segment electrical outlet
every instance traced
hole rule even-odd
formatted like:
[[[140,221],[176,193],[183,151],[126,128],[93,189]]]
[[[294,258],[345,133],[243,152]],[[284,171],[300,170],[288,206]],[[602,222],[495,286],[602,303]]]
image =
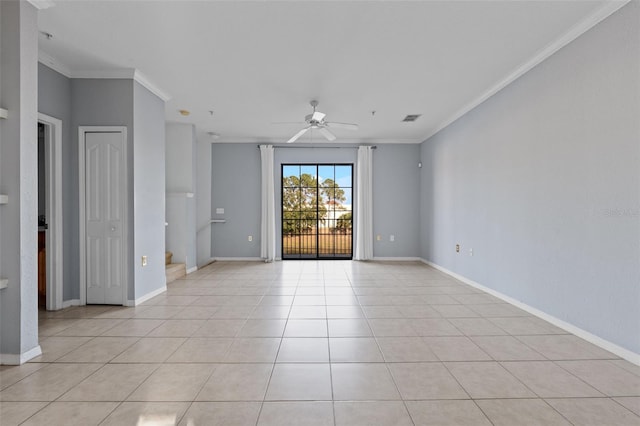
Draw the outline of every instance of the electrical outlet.
[[[142,256],[141,260],[141,264],[144,268],[145,265],[146,267],[148,262],[147,256]]]
[[[376,241],[381,241],[381,235],[377,235],[376,237]]]
[[[469,251],[469,256],[473,256],[473,248],[470,248]]]
[[[394,242],[395,240],[395,235],[390,235],[390,239],[389,237],[390,242]]]
[[[456,254],[457,253],[461,252],[460,251],[460,244],[456,244],[455,247]]]
[[[253,241],[253,238],[250,234],[248,237],[248,241],[251,242]]]

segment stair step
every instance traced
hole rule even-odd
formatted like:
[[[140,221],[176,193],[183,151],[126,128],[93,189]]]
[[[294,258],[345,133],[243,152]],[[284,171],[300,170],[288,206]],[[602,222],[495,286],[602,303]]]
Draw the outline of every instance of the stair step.
[[[170,264],[166,265],[165,274],[166,278],[166,282],[169,283],[174,281],[185,276],[186,276],[186,265],[183,263],[178,263],[174,264]]]

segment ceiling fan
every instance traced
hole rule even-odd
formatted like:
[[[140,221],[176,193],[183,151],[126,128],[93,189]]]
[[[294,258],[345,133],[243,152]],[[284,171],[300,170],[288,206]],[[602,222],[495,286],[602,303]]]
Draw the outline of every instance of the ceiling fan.
[[[337,137],[327,129],[330,128],[338,128],[352,130],[358,130],[358,124],[347,123],[331,122],[325,121],[326,114],[315,110],[318,105],[318,100],[312,100],[310,103],[314,112],[305,116],[305,122],[307,126],[302,129],[287,141],[288,144],[294,142],[311,129],[316,129],[329,141],[334,141]],[[276,123],[279,124],[286,124],[284,123]]]

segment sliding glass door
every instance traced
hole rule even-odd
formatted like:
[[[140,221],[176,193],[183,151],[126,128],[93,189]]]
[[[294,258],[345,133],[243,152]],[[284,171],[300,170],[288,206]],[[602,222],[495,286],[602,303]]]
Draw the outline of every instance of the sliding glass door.
[[[353,169],[352,164],[282,164],[282,259],[351,259],[353,243],[352,233],[353,225],[352,219]]]

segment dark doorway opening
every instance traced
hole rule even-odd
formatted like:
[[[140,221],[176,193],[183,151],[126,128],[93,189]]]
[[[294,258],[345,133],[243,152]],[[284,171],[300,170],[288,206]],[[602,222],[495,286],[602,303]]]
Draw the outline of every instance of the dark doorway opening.
[[[46,191],[47,185],[46,154],[45,125],[38,122],[38,307],[41,309],[46,309],[46,299],[47,279],[46,244],[48,225],[46,215],[47,206],[46,205],[47,195]]]

